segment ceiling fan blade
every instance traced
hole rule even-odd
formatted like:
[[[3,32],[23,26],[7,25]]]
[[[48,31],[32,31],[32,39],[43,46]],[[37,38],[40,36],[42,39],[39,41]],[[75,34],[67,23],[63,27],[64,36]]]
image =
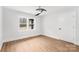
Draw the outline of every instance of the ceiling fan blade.
[[[36,9],[36,11],[48,11],[46,9],[40,8],[41,9]]]
[[[43,11],[47,12],[47,10],[43,8],[42,9],[39,5],[39,8],[35,10],[41,12],[39,13],[38,13],[34,16],[36,16],[40,15]]]
[[[37,16],[41,14],[42,13],[39,13],[34,16]]]

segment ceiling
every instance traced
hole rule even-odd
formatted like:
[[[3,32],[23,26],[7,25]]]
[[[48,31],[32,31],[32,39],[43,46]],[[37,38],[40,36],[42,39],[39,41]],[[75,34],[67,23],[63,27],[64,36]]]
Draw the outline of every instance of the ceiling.
[[[53,13],[55,12],[66,11],[72,10],[77,7],[67,6],[43,6],[41,7],[47,10],[47,13]],[[4,8],[8,8],[21,11],[24,12],[32,14],[36,14],[36,11],[35,10],[39,7],[37,6],[7,6]]]

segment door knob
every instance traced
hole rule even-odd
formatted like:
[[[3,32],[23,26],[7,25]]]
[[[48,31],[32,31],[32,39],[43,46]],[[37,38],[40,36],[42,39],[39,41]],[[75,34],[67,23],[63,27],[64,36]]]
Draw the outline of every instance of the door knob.
[[[58,29],[61,30],[61,28]]]

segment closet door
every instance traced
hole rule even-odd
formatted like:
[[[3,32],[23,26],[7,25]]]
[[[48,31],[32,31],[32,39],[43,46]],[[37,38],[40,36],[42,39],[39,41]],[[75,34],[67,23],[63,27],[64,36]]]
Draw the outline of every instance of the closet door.
[[[58,30],[60,39],[61,39],[68,42],[73,42],[74,43],[75,42],[74,35],[75,34],[74,31],[75,18],[75,16],[74,12],[67,12],[69,13],[64,13],[61,17],[60,15],[61,18],[59,20],[59,26]]]

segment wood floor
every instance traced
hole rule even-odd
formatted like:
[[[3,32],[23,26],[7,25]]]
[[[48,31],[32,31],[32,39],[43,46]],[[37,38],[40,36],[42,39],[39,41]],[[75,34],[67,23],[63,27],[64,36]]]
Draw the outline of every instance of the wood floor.
[[[75,52],[79,51],[79,46],[75,45],[71,43],[60,40],[59,40],[45,36],[41,35],[38,36],[29,38],[25,38],[20,40],[13,41],[4,43],[2,48],[1,51],[4,52]]]

